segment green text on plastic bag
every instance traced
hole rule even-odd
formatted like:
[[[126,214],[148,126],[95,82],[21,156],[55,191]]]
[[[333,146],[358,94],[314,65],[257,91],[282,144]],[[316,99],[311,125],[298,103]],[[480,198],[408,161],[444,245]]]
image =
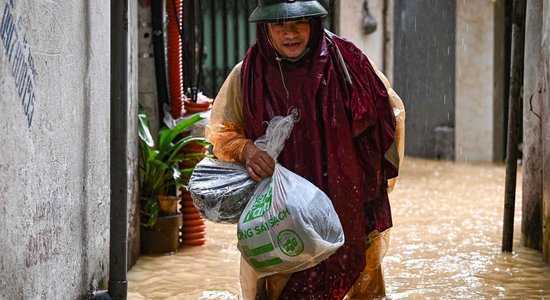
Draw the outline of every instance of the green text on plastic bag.
[[[258,196],[255,201],[251,208],[248,212],[243,222],[246,223],[252,220],[256,219],[260,217],[271,208],[272,202],[272,188],[271,183],[266,192]]]

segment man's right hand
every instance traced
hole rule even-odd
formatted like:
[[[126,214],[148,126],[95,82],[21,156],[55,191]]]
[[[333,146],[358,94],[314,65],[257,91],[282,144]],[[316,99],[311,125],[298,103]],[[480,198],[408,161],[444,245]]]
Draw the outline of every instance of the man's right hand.
[[[243,152],[243,159],[246,165],[246,169],[248,174],[253,180],[258,181],[262,180],[264,178],[272,176],[275,166],[275,161],[270,157],[268,153],[264,151],[259,149],[254,143],[250,142],[245,145]]]

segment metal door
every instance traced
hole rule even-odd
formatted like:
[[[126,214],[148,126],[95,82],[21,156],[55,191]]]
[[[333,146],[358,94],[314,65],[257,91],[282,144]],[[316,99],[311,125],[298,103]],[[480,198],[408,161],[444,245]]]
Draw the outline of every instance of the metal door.
[[[396,0],[394,8],[394,33],[395,37],[394,60],[394,87],[406,103],[407,115],[406,130],[407,134],[406,149],[407,155],[431,158],[435,158],[443,154],[436,151],[436,145],[447,145],[451,149],[446,149],[447,155],[454,156],[454,132],[455,114],[454,110],[455,94],[455,36],[456,4],[455,0]]]

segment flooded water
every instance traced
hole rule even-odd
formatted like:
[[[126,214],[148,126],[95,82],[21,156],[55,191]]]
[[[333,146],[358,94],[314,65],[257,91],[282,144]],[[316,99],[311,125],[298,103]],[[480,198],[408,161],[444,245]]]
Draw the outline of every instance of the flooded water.
[[[514,253],[501,253],[505,167],[501,165],[481,164],[472,165],[407,158],[396,188],[390,195],[394,222],[392,230],[389,249],[383,261],[388,299],[550,299],[550,264],[542,264],[542,255],[538,252],[520,246],[521,206],[521,174],[518,174],[514,243]],[[240,289],[238,274],[239,253],[236,247],[236,225],[227,225],[207,223],[207,242],[205,246],[181,249],[177,254],[165,256],[142,256],[134,267],[128,272],[129,288],[128,299],[240,299]]]

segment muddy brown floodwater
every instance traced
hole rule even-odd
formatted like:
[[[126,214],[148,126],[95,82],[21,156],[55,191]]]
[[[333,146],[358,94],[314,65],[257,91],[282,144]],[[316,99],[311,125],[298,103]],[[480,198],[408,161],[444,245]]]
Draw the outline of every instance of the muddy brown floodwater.
[[[390,194],[394,225],[391,231],[390,245],[383,262],[388,299],[550,299],[550,264],[543,264],[540,252],[522,247],[520,241],[521,211],[521,167],[518,173],[514,234],[514,251],[510,253],[501,253],[505,166],[489,164],[467,164],[416,159],[407,157],[395,190]],[[142,256],[128,274],[129,284],[128,299],[174,300],[179,299],[241,299],[238,272],[239,252],[236,247],[236,225],[207,223],[207,242],[205,246],[181,249],[177,254],[165,256]]]

